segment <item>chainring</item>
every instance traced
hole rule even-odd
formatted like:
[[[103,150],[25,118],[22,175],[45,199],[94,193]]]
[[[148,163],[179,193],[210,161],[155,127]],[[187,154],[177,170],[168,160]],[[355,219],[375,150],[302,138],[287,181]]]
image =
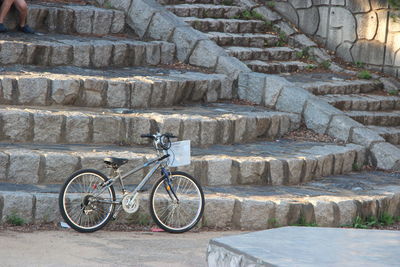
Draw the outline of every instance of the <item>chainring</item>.
[[[130,214],[137,212],[139,208],[139,193],[134,193],[136,194],[130,193],[124,196],[122,200],[122,207],[124,210],[126,212]]]

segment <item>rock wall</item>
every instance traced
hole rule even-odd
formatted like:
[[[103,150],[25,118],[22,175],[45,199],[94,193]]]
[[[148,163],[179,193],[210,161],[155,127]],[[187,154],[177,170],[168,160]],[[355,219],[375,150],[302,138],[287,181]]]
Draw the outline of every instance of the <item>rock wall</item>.
[[[396,20],[393,16],[394,12],[390,10],[387,0],[282,0],[274,1],[274,8],[285,17],[307,34],[329,49],[336,52],[337,55],[347,61],[364,63],[366,67],[383,72],[398,77],[400,76],[400,18]]]

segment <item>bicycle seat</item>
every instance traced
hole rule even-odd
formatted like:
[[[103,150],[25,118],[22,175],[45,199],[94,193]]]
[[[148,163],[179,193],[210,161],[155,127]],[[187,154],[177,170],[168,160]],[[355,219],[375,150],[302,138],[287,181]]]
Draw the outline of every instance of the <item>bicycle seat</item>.
[[[109,158],[104,158],[104,163],[113,167],[114,168],[118,168],[128,162],[128,159],[121,158],[107,157]]]

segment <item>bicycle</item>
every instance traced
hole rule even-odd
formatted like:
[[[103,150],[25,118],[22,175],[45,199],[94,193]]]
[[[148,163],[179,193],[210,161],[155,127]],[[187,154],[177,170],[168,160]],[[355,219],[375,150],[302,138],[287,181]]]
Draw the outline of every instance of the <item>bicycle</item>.
[[[59,206],[61,214],[67,224],[73,229],[79,232],[92,232],[102,229],[113,217],[115,220],[121,208],[128,213],[136,213],[139,208],[139,193],[157,170],[161,169],[161,177],[153,185],[150,195],[150,214],[155,223],[162,229],[171,233],[182,233],[190,230],[197,224],[203,215],[205,202],[203,191],[199,182],[189,174],[182,172],[169,172],[170,158],[171,138],[177,138],[171,134],[163,134],[157,133],[140,135],[144,138],[152,139],[153,145],[157,152],[158,157],[148,161],[144,164],[133,169],[123,175],[119,168],[126,163],[128,159],[110,157],[103,160],[105,164],[112,169],[111,178],[99,171],[94,169],[83,169],[72,174],[63,185],[59,194]],[[136,188],[130,193],[125,187],[123,181],[126,177],[152,165],[154,165],[144,177]],[[121,196],[117,201],[114,185],[119,180]]]

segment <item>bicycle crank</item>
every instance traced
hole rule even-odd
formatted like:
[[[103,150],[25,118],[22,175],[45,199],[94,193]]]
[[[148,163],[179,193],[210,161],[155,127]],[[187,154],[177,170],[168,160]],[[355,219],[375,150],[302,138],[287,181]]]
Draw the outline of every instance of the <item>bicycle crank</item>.
[[[125,195],[122,200],[122,207],[124,210],[126,212],[130,214],[137,212],[139,208],[139,193],[136,192],[135,194],[131,193]]]

